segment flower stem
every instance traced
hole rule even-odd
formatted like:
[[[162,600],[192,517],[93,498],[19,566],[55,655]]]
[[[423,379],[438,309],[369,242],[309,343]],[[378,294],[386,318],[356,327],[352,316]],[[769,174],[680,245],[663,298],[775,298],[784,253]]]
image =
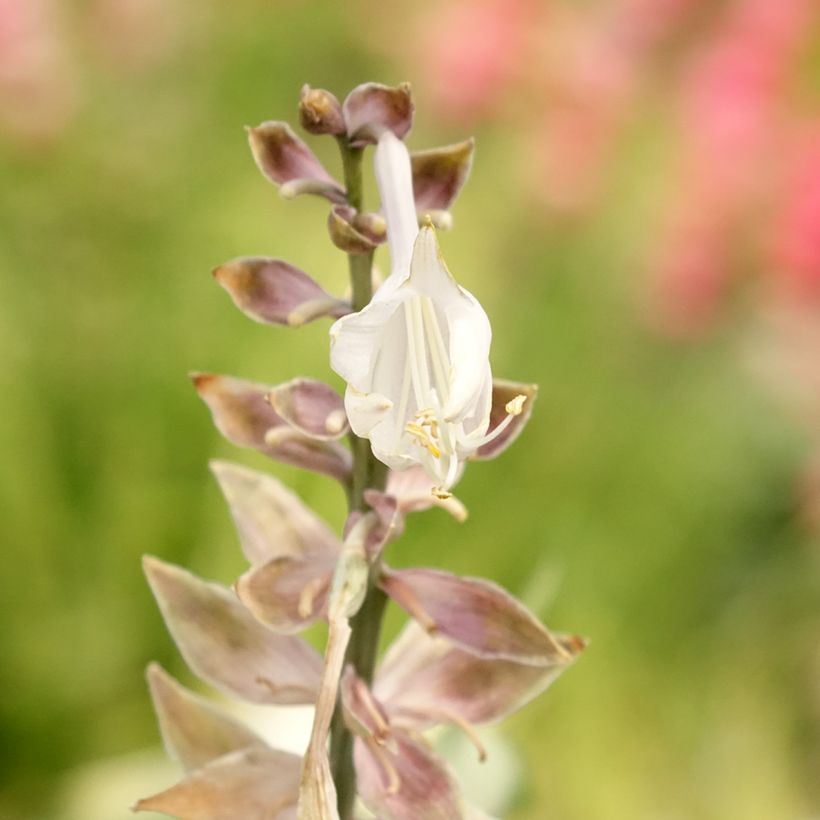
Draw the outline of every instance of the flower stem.
[[[345,665],[352,665],[357,675],[369,684],[372,680],[383,616],[387,598],[375,582],[379,568],[376,564],[371,570],[366,597],[359,611],[351,620],[351,636],[345,659]],[[340,820],[351,820],[356,794],[356,775],[353,760],[353,739],[343,720],[340,704],[337,702],[331,725],[330,764],[336,790]],[[351,433],[350,437],[353,460],[353,475],[349,503],[349,512],[366,510],[368,506],[363,496],[367,488],[384,489],[387,476],[387,468],[373,456],[368,439],[360,438]],[[357,210],[361,210],[363,201],[362,174],[363,148],[351,147],[345,137],[338,140],[342,158],[348,203]],[[352,304],[354,311],[362,310],[372,299],[372,269],[373,253],[348,254],[352,293]]]

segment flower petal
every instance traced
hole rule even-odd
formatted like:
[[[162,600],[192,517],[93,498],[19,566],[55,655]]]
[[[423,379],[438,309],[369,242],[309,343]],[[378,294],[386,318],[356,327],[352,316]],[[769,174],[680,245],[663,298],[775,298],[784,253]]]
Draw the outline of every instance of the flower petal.
[[[359,794],[364,804],[381,820],[452,820],[464,817],[465,808],[455,777],[447,765],[408,733],[400,729],[395,729],[391,731],[392,748],[373,746],[357,736],[354,741],[354,756]]]
[[[505,429],[495,438],[478,448],[474,456],[477,460],[486,460],[494,458],[506,450],[516,439],[521,433],[529,420],[538,391],[538,385],[494,379],[493,382],[489,429],[488,434],[492,433],[508,416],[507,404],[519,396],[525,396],[526,400],[520,413],[514,416]]]
[[[169,631],[191,669],[201,678],[226,693],[255,703],[298,704],[312,703],[316,697],[321,671],[321,660],[314,650],[298,638],[276,634],[262,626],[242,605],[231,591],[217,584],[205,581],[178,567],[146,555],[143,561],[145,572]]]
[[[417,212],[424,213],[431,210],[445,211],[449,209],[468,177],[471,169],[475,145],[475,141],[470,139],[463,142],[427,150],[410,153],[413,182],[413,188]]]
[[[418,818],[459,818],[463,816],[463,806],[460,793],[453,777],[447,766],[401,728],[390,725],[388,714],[383,705],[374,697],[366,683],[348,666],[341,678],[340,695],[345,723],[354,735],[354,756],[359,794],[364,804],[380,818],[387,820],[414,820]]]
[[[332,202],[345,203],[346,195],[341,185],[333,179],[310,149],[293,131],[287,123],[276,121],[267,121],[256,127],[247,129],[250,146],[256,163],[264,176],[277,185],[308,180],[313,184],[309,192],[324,196]]]
[[[300,124],[307,132],[318,135],[330,134],[338,136],[345,133],[346,129],[341,105],[336,97],[329,91],[322,89],[313,89],[308,85],[304,85],[300,93],[299,112]]]
[[[346,98],[342,106],[346,123],[348,136],[354,146],[377,142],[381,132],[386,129],[391,131],[401,140],[411,128],[414,108],[409,83],[403,83],[396,87],[390,87],[376,83],[365,83],[353,89]]]
[[[410,156],[405,145],[389,130],[380,135],[374,154],[374,170],[386,224],[391,264],[391,274],[388,279],[378,290],[375,298],[380,301],[389,298],[406,279],[409,274],[413,245],[419,229],[414,197]]]
[[[328,229],[331,240],[336,247],[348,254],[361,254],[373,252],[379,242],[368,236],[363,227],[355,224],[356,211],[351,207],[344,205],[336,205],[331,210],[328,216]]]
[[[446,639],[432,637],[412,620],[388,651],[377,674],[374,693],[384,705],[394,722],[405,722],[420,731],[434,724],[448,722],[474,724],[496,721],[519,709],[543,691],[573,662],[584,646],[584,641],[574,636],[556,636],[564,651],[564,658],[543,665],[523,664],[501,659],[483,658],[459,648]]]
[[[214,278],[227,290],[237,307],[254,320],[261,323],[298,326],[323,316],[338,318],[351,312],[350,303],[334,298],[307,274],[294,266],[282,260],[263,257],[240,257],[217,267],[213,272]]]
[[[268,396],[269,402],[277,414],[292,427],[305,435],[318,440],[336,440],[347,434],[349,428],[342,399],[336,391],[321,381],[303,378],[297,378],[275,387]]]
[[[432,633],[440,633],[470,652],[484,658],[500,658],[534,664],[565,662],[568,658],[567,653],[542,624],[519,601],[493,582],[477,578],[462,577],[440,570],[421,568],[391,570],[385,567],[378,584],[397,603]]]
[[[148,666],[147,677],[151,694],[166,749],[170,757],[180,762],[187,772],[196,769],[228,753],[250,747],[266,748],[264,741],[249,729],[209,701],[191,692],[166,673],[159,664],[153,663]]]
[[[166,813],[182,820],[282,820],[291,817],[297,794],[300,760],[297,756],[272,749],[251,748],[226,755],[206,765],[178,784],[159,794],[140,800],[134,807],[134,811],[150,811]]]
[[[235,585],[236,593],[241,601],[258,620],[278,632],[288,634],[297,633],[326,615],[328,594],[332,575],[337,559],[337,554],[331,553],[325,555],[310,555],[304,558],[290,557],[279,557],[242,575]]]
[[[414,245],[409,283],[419,292],[430,297],[443,315],[443,324],[448,328],[450,373],[449,382],[449,398],[444,409],[445,420],[461,422],[477,412],[482,421],[471,432],[481,436],[487,430],[482,415],[489,412],[491,389],[489,358],[491,330],[487,315],[473,295],[458,285],[442,259],[435,231],[431,226],[421,227]]]
[[[331,366],[349,385],[361,394],[372,393],[373,363],[382,346],[382,340],[387,323],[406,298],[406,294],[397,294],[395,299],[381,301],[376,298],[359,312],[340,318],[330,327],[331,351]],[[355,433],[356,425],[354,417],[348,416]]]
[[[210,408],[216,426],[227,439],[238,446],[254,448],[273,458],[289,464],[329,475],[343,482],[348,480],[351,469],[351,453],[339,443],[315,440],[293,429],[277,414],[266,400],[266,396],[274,390],[273,386],[221,375],[194,373],[192,379],[198,393]]]
[[[227,501],[238,531],[243,552],[252,565],[261,565],[275,558],[311,555],[335,555],[340,548],[340,540],[315,513],[275,477],[231,462],[212,460],[210,466]]]

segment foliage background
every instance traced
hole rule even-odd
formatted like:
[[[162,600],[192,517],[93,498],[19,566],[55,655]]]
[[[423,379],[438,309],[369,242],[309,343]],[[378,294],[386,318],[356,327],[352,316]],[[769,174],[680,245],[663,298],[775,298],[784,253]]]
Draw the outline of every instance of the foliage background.
[[[372,23],[373,7],[357,2],[108,2],[49,5],[51,73],[28,89],[23,117],[5,116],[0,146],[0,396],[0,500],[3,553],[0,817],[81,820],[126,818],[129,803],[155,786],[158,774],[147,775],[159,739],[142,679],[146,661],[157,658],[189,684],[141,575],[139,557],[146,551],[227,583],[242,567],[232,526],[205,463],[218,455],[270,468],[339,527],[344,503],[330,482],[237,452],[217,436],[185,373],[198,368],[272,382],[304,374],[337,382],[326,366],[326,325],[279,331],[247,322],[208,276],[214,265],[241,254],[281,255],[315,275],[328,289],[345,289],[345,262],[325,236],[323,204],[308,199],[285,203],[255,171],[241,127],[271,118],[292,119],[302,82],[344,93],[358,82],[413,80],[426,55],[403,41],[398,3],[392,31]],[[501,376],[540,383],[538,406],[524,438],[499,461],[471,467],[458,490],[473,515],[463,526],[436,512],[414,518],[391,559],[492,577],[529,601],[550,626],[590,636],[589,652],[549,693],[504,725],[522,766],[508,817],[565,820],[803,820],[820,813],[820,626],[817,537],[806,523],[797,489],[812,438],[747,364],[744,350],[757,329],[742,301],[695,341],[669,338],[647,321],[638,259],[648,240],[644,222],[658,202],[657,173],[668,159],[669,122],[648,104],[636,114],[600,204],[579,219],[563,219],[540,207],[522,184],[522,155],[511,147],[522,122],[489,116],[476,123],[478,150],[473,175],[455,208],[455,229],[441,239],[450,268],[486,305],[494,326],[493,368]],[[466,125],[436,116],[422,83],[411,148],[463,139]],[[800,78],[816,85],[818,60],[807,60]],[[331,166],[333,145],[311,143]],[[4,1],[0,12],[11,16],[26,4]]]

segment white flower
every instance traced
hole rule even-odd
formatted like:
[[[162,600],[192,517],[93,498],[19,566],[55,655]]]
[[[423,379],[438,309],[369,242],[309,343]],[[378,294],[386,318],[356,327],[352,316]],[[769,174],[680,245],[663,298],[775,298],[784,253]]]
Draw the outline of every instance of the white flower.
[[[491,332],[488,317],[475,297],[457,284],[441,258],[434,229],[429,224],[419,230],[414,202],[409,154],[403,143],[388,131],[381,135],[375,152],[375,172],[387,224],[392,272],[363,311],[340,318],[331,328],[331,365],[347,382],[345,405],[352,429],[359,436],[369,438],[375,457],[397,471],[421,463],[434,484],[434,492],[444,496],[458,478],[460,464],[488,440],[492,385],[489,355]]]

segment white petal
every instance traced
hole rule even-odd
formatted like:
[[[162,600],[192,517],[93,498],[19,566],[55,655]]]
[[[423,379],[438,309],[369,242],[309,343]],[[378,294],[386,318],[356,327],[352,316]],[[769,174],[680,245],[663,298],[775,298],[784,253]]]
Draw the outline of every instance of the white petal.
[[[487,430],[491,402],[492,380],[489,363],[489,354],[491,339],[491,329],[488,317],[476,299],[468,292],[462,291],[469,301],[452,304],[444,309],[449,329],[449,351],[452,370],[449,401],[444,409],[444,417],[449,420],[463,420],[478,407],[482,407],[482,434]]]
[[[407,278],[414,241],[418,232],[418,226],[413,189],[410,156],[403,142],[390,131],[386,131],[380,136],[374,157],[375,175],[388,228],[387,236],[391,258],[392,273],[386,284],[388,294]]]
[[[457,284],[442,259],[434,229],[426,227],[420,231],[414,247],[409,284],[416,290],[431,297],[436,307],[443,315],[443,324],[447,330],[450,364],[450,395],[444,410],[445,420],[462,421],[481,407],[481,420],[475,427],[480,427],[483,435],[488,425],[492,386],[488,360],[491,340],[491,329],[488,317],[475,297]]]
[[[337,320],[330,328],[331,348],[331,368],[361,393],[371,392],[371,387],[374,363],[381,346],[386,324],[404,300],[404,295],[390,300],[374,300],[362,310]]]
[[[382,422],[393,406],[393,402],[385,396],[377,392],[362,393],[349,386],[345,394],[345,409],[353,431],[357,436],[368,437],[374,427]]]

